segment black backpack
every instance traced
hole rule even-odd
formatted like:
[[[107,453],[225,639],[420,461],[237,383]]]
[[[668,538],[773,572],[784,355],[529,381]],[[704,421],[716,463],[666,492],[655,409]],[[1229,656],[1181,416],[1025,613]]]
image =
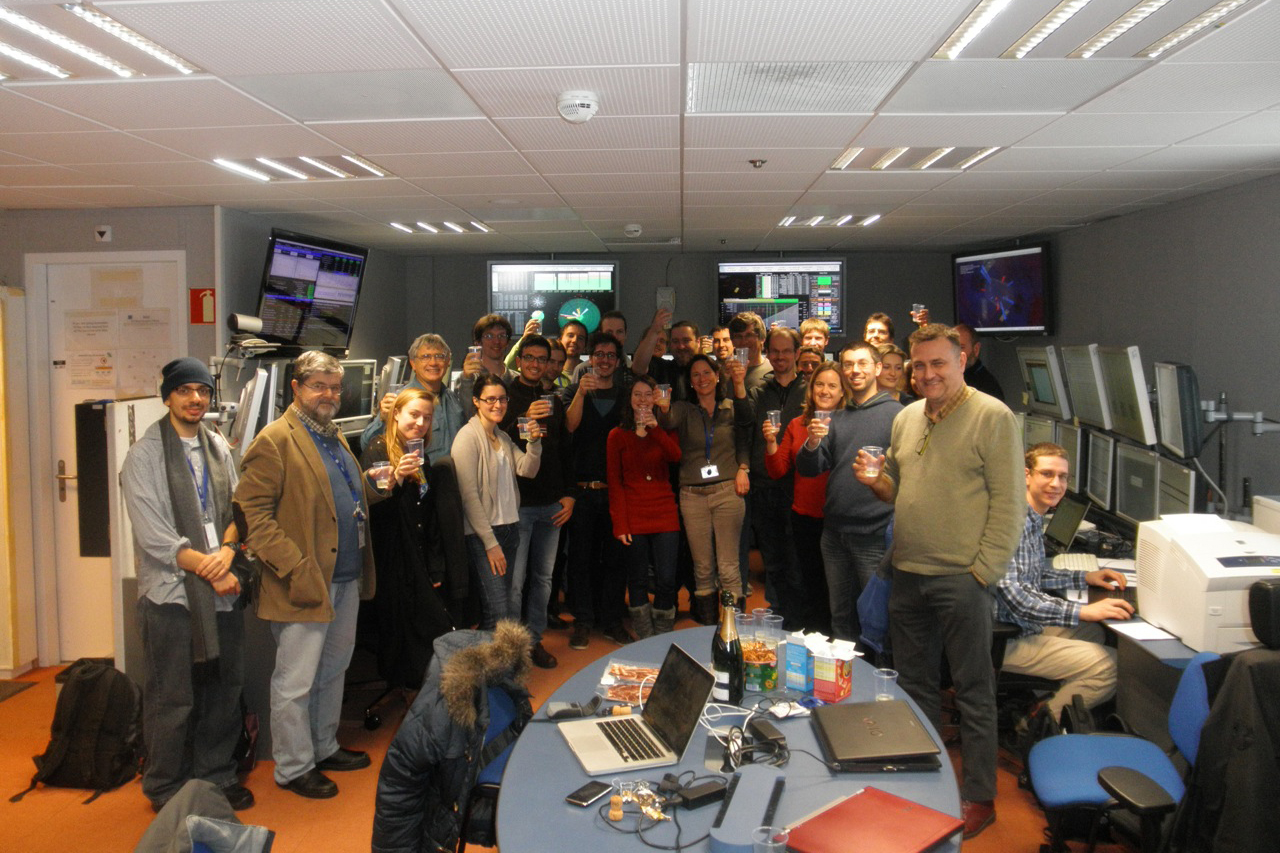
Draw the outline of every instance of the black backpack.
[[[133,779],[139,771],[142,752],[141,689],[128,676],[111,666],[96,660],[79,659],[66,670],[66,679],[56,704],[49,745],[43,754],[33,759],[37,769],[28,788],[9,800],[16,803],[39,783],[61,787],[92,789],[94,793],[86,802]]]

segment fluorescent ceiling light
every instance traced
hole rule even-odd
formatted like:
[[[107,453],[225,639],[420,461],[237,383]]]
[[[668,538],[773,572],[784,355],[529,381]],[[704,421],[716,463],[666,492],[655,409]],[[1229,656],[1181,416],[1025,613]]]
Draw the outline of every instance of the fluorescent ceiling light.
[[[925,170],[942,158],[954,150],[954,147],[944,147],[936,150],[932,153],[912,166],[911,168],[917,170]]]
[[[90,5],[86,4],[68,4],[61,5],[64,9],[116,38],[149,55],[183,74],[191,74],[200,70],[176,55],[121,24]]]
[[[957,168],[960,170],[966,169],[979,162],[999,150],[1000,150],[1000,145],[983,149],[958,164]]]
[[[815,226],[822,222],[824,216],[820,215],[816,215],[818,216],[811,217],[805,224],[811,227]]]
[[[1210,25],[1216,22],[1250,0],[1224,0],[1206,11],[1182,27],[1143,49],[1137,55],[1153,59]]]
[[[481,223],[473,220],[470,224],[484,233],[491,233],[492,229]]]
[[[782,227],[788,227],[796,220],[796,216],[788,216],[780,221],[779,225]]]
[[[424,230],[431,233],[439,233],[439,229],[426,222],[419,221],[415,223],[415,224]]]
[[[1145,0],[1132,8],[1075,50],[1068,54],[1068,58],[1089,58],[1097,52],[1136,25],[1167,4],[1170,0]]]
[[[466,233],[465,229],[458,225],[452,222],[445,221],[442,223],[448,228],[458,233]]]
[[[871,166],[871,170],[884,170],[909,149],[908,147],[898,147],[890,150]]]
[[[232,161],[220,158],[216,158],[212,161],[223,168],[267,183],[271,180],[270,176],[265,173]]]
[[[0,42],[0,54],[7,56],[14,60],[61,79],[65,79],[71,76],[70,72],[56,65],[3,42]]]
[[[955,59],[974,38],[988,26],[995,17],[1009,5],[1012,0],[982,0],[951,35],[947,38],[942,47],[933,55],[934,59]]]
[[[341,158],[364,169],[378,177],[385,177],[386,173],[377,167],[362,158],[343,154]]]
[[[412,229],[400,223],[394,222],[390,222],[390,226],[406,233],[414,233]]]
[[[135,77],[135,71],[107,56],[34,21],[0,6],[0,20],[18,28],[104,68],[122,77]]]
[[[850,147],[843,152],[832,164],[830,168],[833,170],[843,170],[865,149],[861,147]]]
[[[867,217],[858,224],[862,227],[865,227],[870,225],[877,221],[881,218],[881,214],[874,214]]]
[[[1092,0],[1063,0],[1013,45],[1000,56],[1003,58],[1023,58],[1044,40]]]
[[[846,214],[836,221],[834,224],[837,227],[843,226],[851,220],[852,220],[853,216],[852,214]]]
[[[308,175],[284,164],[278,162],[269,158],[261,157],[256,157],[256,161],[285,175],[301,180],[305,180],[310,179]]]
[[[353,176],[348,173],[338,169],[324,162],[317,159],[305,156],[298,156],[300,160],[333,176],[339,178],[350,178]]]

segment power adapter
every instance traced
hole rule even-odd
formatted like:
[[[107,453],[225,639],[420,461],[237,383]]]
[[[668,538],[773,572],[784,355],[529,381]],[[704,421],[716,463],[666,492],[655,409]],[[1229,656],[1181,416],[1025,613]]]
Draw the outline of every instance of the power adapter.
[[[786,748],[786,738],[772,722],[763,718],[755,717],[750,720],[747,725],[747,733],[757,742],[773,742],[780,748]]]
[[[723,780],[713,779],[693,786],[681,789],[677,794],[680,804],[687,809],[696,809],[709,804],[723,800],[726,790],[726,784]]]

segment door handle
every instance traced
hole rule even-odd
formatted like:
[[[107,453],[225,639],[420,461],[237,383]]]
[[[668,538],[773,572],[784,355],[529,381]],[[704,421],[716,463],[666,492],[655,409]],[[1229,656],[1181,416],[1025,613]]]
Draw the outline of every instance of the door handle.
[[[59,501],[65,503],[67,499],[66,488],[66,482],[69,480],[78,480],[77,475],[70,475],[66,473],[66,464],[65,460],[59,460],[57,464],[58,472],[55,477],[58,482]]]

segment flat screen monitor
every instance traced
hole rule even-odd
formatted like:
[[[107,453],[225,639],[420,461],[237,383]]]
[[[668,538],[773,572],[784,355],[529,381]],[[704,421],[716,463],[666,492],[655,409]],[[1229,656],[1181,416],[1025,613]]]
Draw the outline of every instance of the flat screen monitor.
[[[406,381],[405,376],[405,368],[408,363],[407,356],[391,356],[387,360],[379,374],[376,394],[379,398],[390,391],[393,386],[403,385]]]
[[[278,345],[272,357],[293,357],[307,350],[321,349],[332,354],[345,356],[349,345],[368,254],[367,249],[334,241],[274,229],[269,240],[257,315],[263,320],[262,339]]]
[[[1057,552],[1065,552],[1069,550],[1089,507],[1088,500],[1077,500],[1068,495],[1063,497],[1055,509],[1051,518],[1045,527],[1044,536]]]
[[[1115,452],[1115,480],[1114,511],[1118,516],[1136,524],[1157,519],[1159,515],[1160,475],[1160,456],[1153,451],[1122,443],[1118,443]]]
[[[599,328],[602,314],[617,308],[618,292],[618,263],[613,261],[489,261],[488,266],[489,294],[489,310],[507,317],[518,336],[535,311],[543,312],[542,333],[547,336],[559,336],[563,324],[573,319],[583,323],[589,334]]]
[[[1071,420],[1071,408],[1056,350],[1054,346],[1017,348],[1017,355],[1027,395],[1027,405],[1030,410],[1062,420]]]
[[[966,323],[979,334],[1008,335],[1043,335],[1053,333],[1048,243],[1043,243],[1002,251],[956,253],[952,259],[954,305],[957,323]]]
[[[1024,418],[1023,425],[1024,450],[1030,450],[1034,445],[1045,442],[1054,442],[1055,438],[1054,420],[1034,415],[1028,415]]]
[[[1187,458],[1198,456],[1202,438],[1202,416],[1200,408],[1198,383],[1194,372],[1189,365],[1165,362],[1155,362],[1153,367],[1157,396],[1160,444],[1176,456]]]
[[[1085,485],[1085,493],[1101,510],[1111,510],[1112,469],[1114,456],[1115,440],[1104,434],[1090,431],[1088,435],[1088,444],[1087,475]]]
[[[1083,491],[1080,486],[1083,474],[1083,465],[1087,457],[1086,450],[1085,431],[1079,427],[1063,422],[1057,422],[1055,426],[1055,441],[1066,450],[1069,468],[1068,485],[1069,491],[1079,494]]]
[[[1123,347],[1098,347],[1098,354],[1111,413],[1112,431],[1145,445],[1156,445],[1157,439],[1148,392],[1138,346]]]
[[[776,323],[795,329],[806,319],[820,319],[828,323],[832,336],[843,334],[843,310],[845,263],[843,259],[786,260],[721,262],[718,267],[719,324],[725,326],[735,313],[750,311],[760,315],[767,329]]]
[[[1088,425],[1108,430],[1112,428],[1111,413],[1098,355],[1098,347],[1095,343],[1086,345],[1066,346],[1061,349],[1066,381],[1073,407],[1074,415],[1079,421]]]
[[[268,372],[264,369],[258,367],[241,391],[236,413],[229,430],[228,443],[241,457],[258,433],[270,420]]]
[[[1160,461],[1160,493],[1158,510],[1161,515],[1183,514],[1196,512],[1196,475],[1194,470],[1164,458]]]
[[[349,431],[354,428],[363,428],[368,422],[377,404],[375,395],[378,370],[376,360],[343,360],[342,392],[339,410],[332,421],[345,431]]]

